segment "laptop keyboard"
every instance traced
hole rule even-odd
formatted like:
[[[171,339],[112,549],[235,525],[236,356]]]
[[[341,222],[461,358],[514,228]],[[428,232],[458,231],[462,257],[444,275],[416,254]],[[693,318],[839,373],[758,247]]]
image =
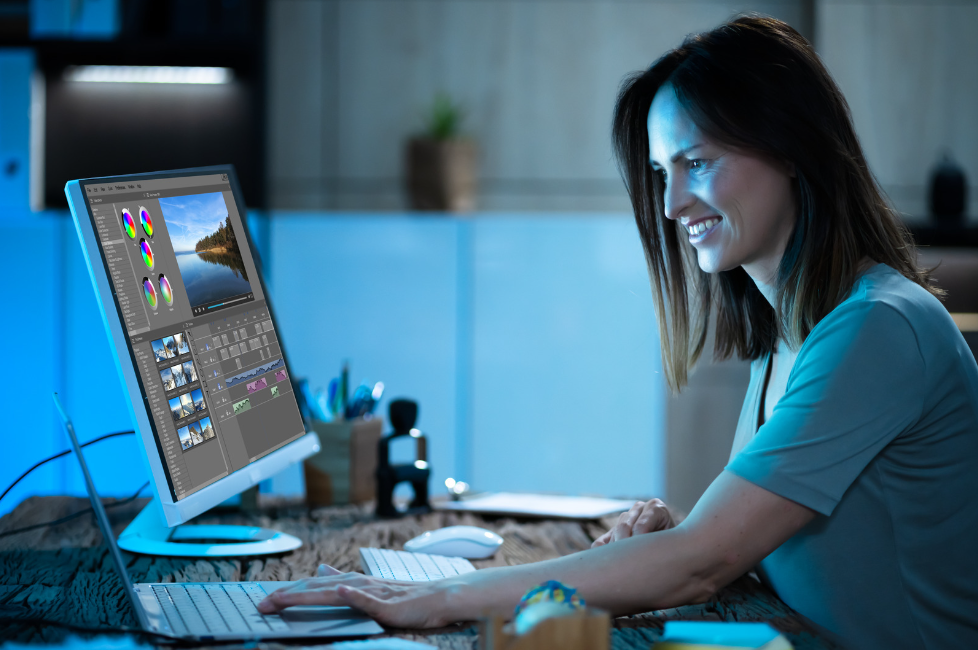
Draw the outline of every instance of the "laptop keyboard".
[[[202,635],[266,633],[288,631],[289,625],[277,615],[261,615],[255,606],[268,595],[258,583],[202,583],[198,584],[177,584],[153,585],[152,589],[173,632],[179,635]]]
[[[152,589],[174,634],[199,636],[212,635],[247,635],[290,631],[288,625],[279,615],[261,615],[256,605],[268,595],[259,583],[213,583],[152,585]],[[467,559],[373,548],[360,548],[361,562],[366,573],[385,578],[410,581],[430,581],[474,571],[475,567]]]
[[[430,581],[475,571],[475,567],[467,559],[454,557],[363,547],[360,551],[362,567],[367,574],[390,579],[413,581]]]

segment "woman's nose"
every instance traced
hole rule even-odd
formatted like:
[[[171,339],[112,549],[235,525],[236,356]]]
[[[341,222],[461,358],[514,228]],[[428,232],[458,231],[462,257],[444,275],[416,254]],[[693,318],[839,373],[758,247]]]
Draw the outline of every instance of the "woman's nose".
[[[674,177],[669,179],[665,186],[664,199],[665,217],[671,220],[677,220],[688,210],[695,201],[695,197],[690,193],[688,188],[679,174]]]

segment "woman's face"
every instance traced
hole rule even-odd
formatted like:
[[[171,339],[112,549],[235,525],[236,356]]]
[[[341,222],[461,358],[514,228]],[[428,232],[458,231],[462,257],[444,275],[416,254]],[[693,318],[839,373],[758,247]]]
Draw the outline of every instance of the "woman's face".
[[[771,284],[795,223],[795,204],[793,195],[791,170],[758,156],[738,151],[711,141],[693,123],[679,103],[672,86],[667,84],[660,88],[652,103],[648,118],[648,132],[652,167],[665,173],[666,185],[664,200],[666,218],[680,221],[697,252],[699,265],[703,271],[714,273],[742,266],[758,283]]]

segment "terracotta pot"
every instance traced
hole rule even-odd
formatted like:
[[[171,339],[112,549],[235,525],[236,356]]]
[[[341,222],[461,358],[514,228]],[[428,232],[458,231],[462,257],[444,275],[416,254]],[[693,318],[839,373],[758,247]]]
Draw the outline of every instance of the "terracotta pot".
[[[411,209],[416,210],[463,212],[475,209],[476,183],[476,164],[477,150],[474,142],[466,139],[437,140],[428,138],[412,138],[406,145],[406,184]]]

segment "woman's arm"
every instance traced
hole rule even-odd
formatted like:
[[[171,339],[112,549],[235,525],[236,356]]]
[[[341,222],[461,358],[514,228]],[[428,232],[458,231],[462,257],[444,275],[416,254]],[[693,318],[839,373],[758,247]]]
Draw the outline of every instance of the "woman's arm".
[[[264,613],[299,604],[350,605],[362,610],[382,623],[403,627],[433,627],[456,621],[476,619],[489,611],[509,616],[519,599],[528,589],[547,580],[557,580],[574,587],[590,605],[621,615],[706,601],[720,588],[739,577],[813,519],[814,511],[768,491],[725,471],[716,479],[681,526],[655,533],[636,536],[553,560],[514,567],[491,568],[431,583],[411,583],[387,581],[357,574],[345,574],[301,581],[292,587],[274,593],[261,604]]]

